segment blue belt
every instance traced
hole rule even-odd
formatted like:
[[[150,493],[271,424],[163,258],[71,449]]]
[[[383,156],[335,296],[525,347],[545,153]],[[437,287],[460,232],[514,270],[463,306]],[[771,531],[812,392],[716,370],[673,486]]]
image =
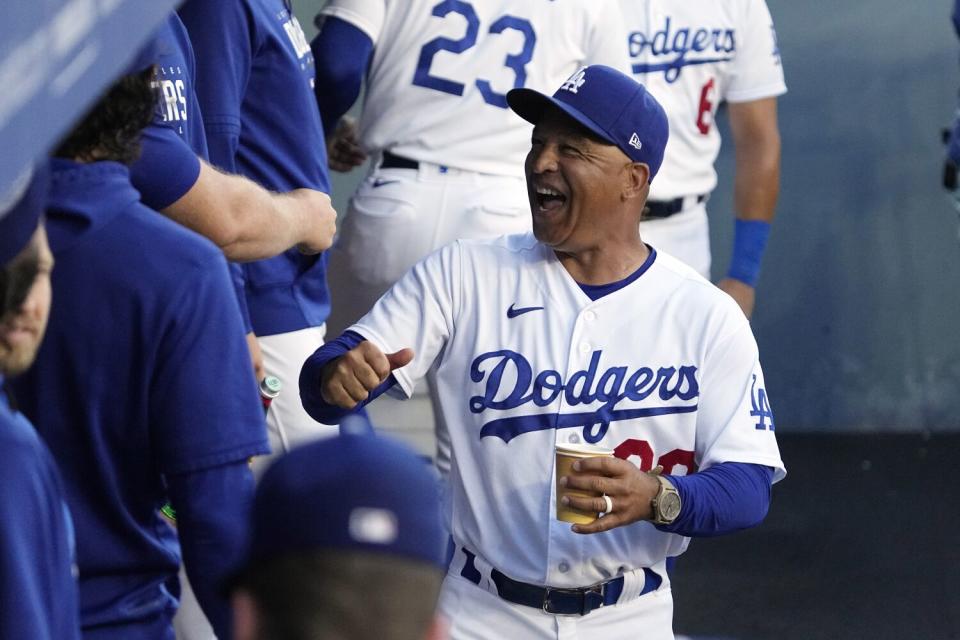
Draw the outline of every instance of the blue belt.
[[[624,580],[623,576],[598,584],[581,588],[559,588],[539,586],[513,580],[496,569],[491,569],[491,578],[497,589],[498,595],[505,600],[517,604],[539,609],[551,614],[568,615],[585,615],[598,608],[614,604],[618,601],[623,590]],[[460,575],[479,586],[482,574],[476,569],[474,562],[475,555],[469,551],[461,548],[467,558]],[[658,589],[662,582],[662,578],[652,570],[644,568],[644,585],[642,591],[637,595],[641,596]]]

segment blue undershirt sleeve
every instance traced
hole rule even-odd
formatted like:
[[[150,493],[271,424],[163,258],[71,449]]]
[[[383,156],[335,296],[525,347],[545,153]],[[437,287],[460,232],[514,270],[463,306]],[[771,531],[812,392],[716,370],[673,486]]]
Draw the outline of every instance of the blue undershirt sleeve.
[[[222,585],[225,579],[238,569],[244,552],[254,491],[254,476],[245,460],[203,470],[167,476],[167,481],[170,498],[177,515],[177,527],[186,571],[195,595],[218,638],[232,638],[230,602],[223,596]]]
[[[301,371],[299,382],[301,401],[306,412],[317,421],[325,424],[336,425],[347,415],[360,412],[363,407],[397,383],[396,379],[392,374],[369,394],[368,398],[352,409],[344,409],[328,403],[322,398],[320,386],[321,371],[327,363],[342,356],[367,339],[353,331],[346,331],[336,339],[326,343],[314,352],[305,362]]]
[[[326,16],[318,34],[310,44],[315,62],[316,77],[314,91],[324,130],[328,135],[333,133],[339,120],[353,104],[359,95],[364,75],[371,59],[374,44],[367,34],[352,24],[336,17]]]
[[[681,498],[681,514],[671,525],[657,526],[660,530],[691,537],[706,537],[723,535],[755,526],[761,522],[766,515],[770,504],[773,469],[764,465],[732,462],[725,462],[700,472],[685,476],[666,476],[677,489]]]

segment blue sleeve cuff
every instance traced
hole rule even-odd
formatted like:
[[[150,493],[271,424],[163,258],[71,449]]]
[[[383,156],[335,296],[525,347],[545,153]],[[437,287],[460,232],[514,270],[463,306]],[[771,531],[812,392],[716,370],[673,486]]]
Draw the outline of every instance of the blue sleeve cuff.
[[[369,36],[352,24],[336,17],[326,16],[318,34],[311,43],[316,69],[315,94],[324,130],[329,136],[334,130],[337,122],[356,100],[360,92],[363,78],[372,56],[373,44]]]
[[[697,473],[685,476],[666,476],[676,488],[681,498],[681,514],[671,525],[657,526],[661,530],[691,537],[707,537],[723,535],[755,526],[763,520],[769,508],[773,475],[773,468],[761,465],[744,463],[726,462]]]
[[[735,223],[735,232],[733,252],[728,277],[755,287],[759,278],[761,265],[770,231],[770,223],[762,220],[747,220],[737,219]]]
[[[331,361],[342,356],[366,340],[363,336],[353,331],[346,331],[336,339],[324,344],[305,361],[301,371],[299,382],[301,401],[306,412],[317,421],[329,425],[336,425],[347,415],[361,412],[364,406],[396,384],[396,378],[391,374],[386,380],[370,393],[367,399],[352,409],[344,409],[328,403],[323,399],[320,386],[321,372],[324,366]]]

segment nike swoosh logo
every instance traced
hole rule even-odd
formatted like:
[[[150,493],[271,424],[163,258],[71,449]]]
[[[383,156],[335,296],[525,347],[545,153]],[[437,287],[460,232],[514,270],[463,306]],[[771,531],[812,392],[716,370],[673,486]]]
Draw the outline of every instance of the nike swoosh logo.
[[[533,307],[529,307],[515,308],[515,304],[511,304],[507,311],[507,315],[508,319],[511,319],[526,313],[538,310],[542,310],[545,308],[541,306]]]
[[[387,185],[400,182],[399,180],[388,180],[377,178],[374,182],[372,186],[376,188]]]

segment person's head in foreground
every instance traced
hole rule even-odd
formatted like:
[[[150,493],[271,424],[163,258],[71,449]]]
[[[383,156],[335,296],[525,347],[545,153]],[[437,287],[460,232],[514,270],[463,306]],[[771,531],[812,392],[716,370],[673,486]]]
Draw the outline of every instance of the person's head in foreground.
[[[639,240],[638,224],[649,190],[649,185],[661,165],[668,134],[667,117],[662,107],[640,83],[610,67],[594,65],[582,69],[572,76],[550,97],[530,89],[515,89],[508,92],[507,101],[512,110],[534,125],[531,148],[524,165],[533,219],[533,230],[537,239],[557,251],[576,254],[612,242],[621,242],[626,239]]]
[[[445,569],[444,552],[446,537],[441,525],[437,478],[427,463],[401,444],[367,433],[345,433],[340,436],[306,445],[283,457],[268,469],[257,489],[253,512],[252,538],[246,564],[232,584],[236,640],[356,640],[368,638],[418,640],[440,638],[444,632],[434,612]]]
[[[41,219],[49,181],[46,163],[22,177],[4,194],[0,194],[0,375],[14,376],[26,370],[33,362],[45,332],[51,304],[50,277],[53,261]]]

